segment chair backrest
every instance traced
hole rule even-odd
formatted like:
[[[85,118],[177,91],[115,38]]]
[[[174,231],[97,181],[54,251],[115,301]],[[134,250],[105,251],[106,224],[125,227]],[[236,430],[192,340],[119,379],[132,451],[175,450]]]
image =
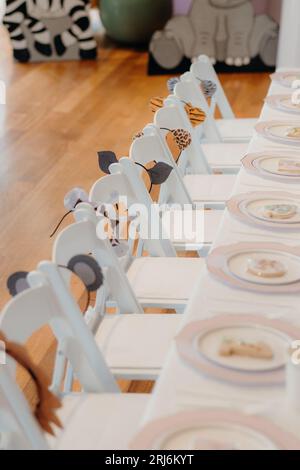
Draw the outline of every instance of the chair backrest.
[[[183,129],[189,132],[192,138],[192,142],[182,153],[178,162],[178,166],[185,175],[189,168],[193,174],[210,174],[211,171],[201,147],[196,131],[191,124],[184,110],[184,104],[174,97],[175,98],[170,97],[165,102],[164,107],[160,109],[155,113],[154,122],[157,127],[160,131],[161,136],[165,141],[167,133],[166,129]]]
[[[64,355],[70,362],[84,390],[90,392],[117,392],[119,389],[94,339],[85,322],[82,314],[75,300],[71,295],[63,277],[60,268],[52,262],[43,262],[38,265],[38,270],[28,274],[27,279],[30,287],[15,297],[5,306],[0,319],[0,328],[7,338],[18,343],[25,344],[32,334],[47,324],[52,328]]]
[[[112,192],[116,199],[126,196],[129,212],[139,211],[138,218],[142,224],[143,219],[146,225],[147,219],[151,214],[151,208],[154,212],[153,202],[140,175],[141,168],[134,165],[131,159],[124,157],[117,163],[110,166],[110,170],[111,174],[99,179],[93,186],[90,192],[90,199],[99,204],[110,203]],[[166,237],[151,238],[150,234],[140,231],[138,234],[144,244],[145,248],[151,256],[175,256],[176,252],[170,240]],[[151,157],[146,161],[143,160],[143,165],[154,159],[154,155],[152,151]],[[162,233],[162,227],[157,227],[158,233]],[[164,161],[160,158],[157,158],[158,161]],[[172,179],[172,172],[169,179]]]
[[[76,222],[65,228],[57,237],[53,246],[52,256],[55,263],[62,265],[66,265],[70,259],[78,254],[91,254],[106,273],[106,282],[111,298],[117,303],[120,313],[144,313],[132,289],[122,266],[111,245],[110,241],[106,238],[100,239],[97,235],[96,230],[99,220],[91,206],[87,207],[82,207],[85,205],[78,205],[74,213]],[[68,271],[63,274],[67,283],[70,278]],[[110,176],[104,178],[106,183]],[[97,301],[95,307],[97,309]]]
[[[200,83],[191,72],[187,72],[181,76],[181,81],[177,83],[174,90],[174,94],[181,100],[187,102],[191,102],[194,106],[198,106],[204,110],[206,114],[206,120],[204,124],[204,129],[205,135],[208,140],[212,142],[221,142],[221,136],[219,132],[215,121],[214,114],[213,110],[209,106],[204,96],[200,87]]]
[[[222,117],[228,119],[234,119],[235,115],[225,93],[222,85],[212,63],[207,55],[200,55],[197,59],[191,66],[191,71],[193,75],[203,80],[210,80],[214,82],[217,86],[216,99],[216,103],[220,110]]]
[[[0,450],[45,450],[49,449],[47,442],[41,429],[37,421],[33,415],[26,400],[15,379],[15,373],[16,365],[13,359],[6,355],[6,363],[0,365]]]
[[[160,186],[159,202],[163,204],[171,203],[186,204],[192,204],[188,191],[184,184],[181,171],[176,164],[166,143],[165,139],[161,137],[160,130],[153,124],[149,124],[143,129],[144,135],[134,140],[130,149],[130,157],[133,161],[144,165],[150,161],[162,161],[172,166],[173,170],[166,182]]]

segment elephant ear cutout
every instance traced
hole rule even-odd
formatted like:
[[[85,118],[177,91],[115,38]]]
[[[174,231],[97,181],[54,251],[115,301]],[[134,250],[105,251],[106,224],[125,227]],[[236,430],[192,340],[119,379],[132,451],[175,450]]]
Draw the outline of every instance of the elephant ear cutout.
[[[7,280],[7,287],[9,292],[12,297],[14,297],[20,293],[30,288],[27,278],[28,272],[22,271],[18,271],[9,276]]]
[[[190,121],[193,127],[196,127],[202,124],[206,119],[206,114],[202,109],[197,107],[193,107],[191,103],[186,103],[185,106],[185,110]]]
[[[86,255],[76,255],[69,260],[67,267],[70,270],[79,277],[85,286],[88,292],[95,292],[103,285],[104,279],[102,271],[99,265],[95,259],[90,256]]]
[[[113,163],[118,163],[118,160],[115,153],[111,151],[99,151],[98,154],[98,161],[100,170],[104,172],[106,174],[110,174],[110,170],[109,169],[110,165],[115,164]]]
[[[151,183],[155,185],[160,185],[167,181],[167,180],[173,169],[173,167],[163,162],[158,162],[151,168],[147,170]]]

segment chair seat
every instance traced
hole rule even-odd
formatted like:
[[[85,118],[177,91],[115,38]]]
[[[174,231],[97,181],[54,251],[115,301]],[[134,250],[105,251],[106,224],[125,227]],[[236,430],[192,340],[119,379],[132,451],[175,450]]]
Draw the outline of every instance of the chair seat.
[[[128,277],[131,284],[136,295],[143,306],[173,308],[181,308],[185,306],[205,265],[205,260],[200,258],[156,257],[142,257],[134,259],[127,272]]]
[[[64,429],[58,433],[59,437],[54,442],[52,437],[49,440],[51,446],[58,450],[127,450],[129,442],[137,431],[149,400],[150,395],[142,394],[123,394],[80,394],[73,396],[66,396],[63,400],[63,407],[58,413],[59,417],[64,425]]]
[[[214,168],[235,167],[241,167],[241,159],[246,155],[248,147],[248,143],[205,143],[200,145],[201,146],[210,167]]]
[[[188,191],[193,202],[215,202],[213,203],[222,202],[226,202],[231,196],[236,179],[236,175],[185,175],[184,178],[184,182]]]
[[[159,374],[172,341],[176,334],[182,321],[182,316],[174,314],[127,314],[117,315],[114,314],[110,315],[106,315],[99,328],[95,338],[98,345],[105,357],[106,362],[114,375],[118,378],[124,378],[149,380],[155,380]]]
[[[187,236],[189,232],[184,229],[184,214],[183,210],[174,210],[170,211],[166,211],[163,215],[163,224],[167,235],[168,235],[174,246],[183,249],[196,250],[201,249],[203,245],[211,245],[213,242],[217,232],[223,213],[221,210],[198,210],[193,217],[193,225],[192,227],[195,233],[191,233],[191,236]],[[187,221],[189,222],[190,213],[187,216]],[[196,231],[196,222],[197,224],[197,229],[200,228]]]
[[[250,140],[254,133],[254,127],[257,122],[257,119],[247,119],[243,118],[239,119],[217,119],[216,121],[218,130],[224,142],[229,141],[235,141],[246,142]]]

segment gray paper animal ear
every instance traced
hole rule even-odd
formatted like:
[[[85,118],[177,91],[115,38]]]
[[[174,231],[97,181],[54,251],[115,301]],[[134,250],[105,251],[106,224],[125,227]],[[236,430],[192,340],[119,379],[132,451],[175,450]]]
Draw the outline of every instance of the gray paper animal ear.
[[[155,164],[155,166],[150,169],[147,169],[150,179],[152,184],[159,185],[165,182],[168,178],[173,169],[173,167],[163,162],[159,162]]]
[[[23,291],[30,288],[27,278],[28,272],[22,271],[18,271],[20,272],[16,272],[9,276],[7,280],[7,287],[10,294],[13,297],[17,295]]]
[[[178,77],[174,77],[170,78],[167,82],[167,86],[168,90],[171,94],[173,94],[176,84],[180,82],[180,78]]]
[[[71,211],[75,209],[77,204],[80,202],[89,202],[89,197],[85,190],[81,189],[83,188],[76,187],[71,190],[65,195],[64,200],[64,206],[67,210]]]
[[[76,274],[82,281],[89,292],[93,292],[99,289],[103,284],[104,279],[102,271],[99,265],[95,259],[87,255],[77,255],[70,259],[68,263],[67,268]]]
[[[111,151],[101,151],[99,152],[98,153],[98,160],[99,166],[101,170],[102,171],[107,174],[110,174],[109,168],[111,164],[115,163],[119,163],[115,153]]]
[[[217,91],[217,87],[216,83],[210,80],[201,80],[201,88],[204,95],[208,98],[212,98]]]

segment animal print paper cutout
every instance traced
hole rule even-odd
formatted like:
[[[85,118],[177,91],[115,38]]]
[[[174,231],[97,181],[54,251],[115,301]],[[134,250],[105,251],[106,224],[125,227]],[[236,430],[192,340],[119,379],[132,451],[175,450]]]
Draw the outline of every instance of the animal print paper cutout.
[[[163,130],[167,131],[166,137],[166,141],[169,149],[176,163],[177,163],[183,151],[190,146],[192,141],[191,134],[187,131],[183,129],[173,129],[173,130],[166,128],[160,128]]]
[[[205,113],[201,108],[195,107],[190,103],[183,102],[185,105],[185,110],[190,121],[193,127],[195,127],[199,125],[203,122],[204,122],[206,118],[206,114]],[[164,106],[164,99],[159,97],[155,97],[150,100],[150,108],[153,113],[155,113]],[[135,135],[134,138],[135,138],[139,135]]]
[[[12,44],[14,57],[19,62],[60,60],[97,59],[97,48],[90,23],[88,7],[90,0],[6,0],[7,7],[3,22],[8,30]]]
[[[4,342],[6,355],[10,356],[12,358],[27,371],[34,382],[36,387],[38,397],[38,401],[33,411],[34,415],[42,429],[50,435],[55,435],[53,425],[62,428],[62,424],[56,414],[56,410],[61,407],[61,402],[49,389],[50,384],[48,379],[41,368],[32,362],[31,358],[29,356],[25,347],[21,345],[8,340],[0,330],[0,340]]]

